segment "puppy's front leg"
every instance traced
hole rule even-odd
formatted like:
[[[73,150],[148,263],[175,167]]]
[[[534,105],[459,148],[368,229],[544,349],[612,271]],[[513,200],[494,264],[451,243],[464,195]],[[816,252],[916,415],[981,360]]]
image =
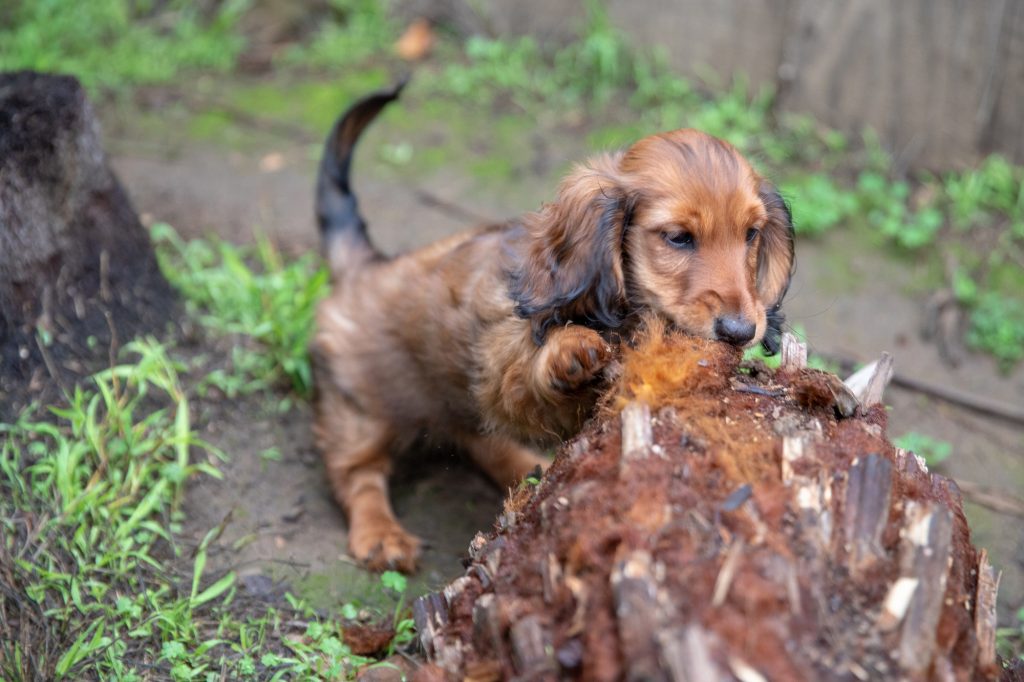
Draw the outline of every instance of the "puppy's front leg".
[[[561,396],[572,393],[590,384],[598,377],[612,356],[611,346],[593,329],[577,325],[569,325],[550,330],[535,360],[533,376],[535,390],[540,394],[555,401]]]
[[[392,439],[386,426],[354,413],[345,406],[329,403],[319,405],[315,428],[318,446],[324,458],[325,466],[332,491],[338,503],[345,510],[349,527],[348,549],[356,559],[372,570],[395,568],[404,572],[414,572],[420,551],[420,541],[402,528],[394,514],[389,501],[387,477],[390,471],[389,451]]]
[[[464,435],[458,440],[468,451],[473,460],[484,470],[497,485],[505,489],[512,488],[539,467],[541,471],[546,470],[550,462],[534,450],[502,435],[495,434]]]
[[[552,442],[570,435],[577,430],[589,412],[597,396],[597,380],[613,354],[613,350],[597,332],[582,326],[570,325],[549,330],[542,345],[538,348],[528,321],[512,318],[499,327],[483,347],[481,379],[475,390],[483,412],[498,430],[513,434],[522,442],[539,441]]]

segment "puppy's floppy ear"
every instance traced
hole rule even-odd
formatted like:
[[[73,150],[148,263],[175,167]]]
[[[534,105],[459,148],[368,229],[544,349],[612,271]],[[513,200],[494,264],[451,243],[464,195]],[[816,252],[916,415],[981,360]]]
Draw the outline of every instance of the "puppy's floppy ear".
[[[794,230],[789,207],[776,189],[765,181],[760,188],[759,195],[767,211],[767,220],[761,231],[756,280],[759,296],[766,306],[768,325],[762,344],[768,353],[773,354],[778,351],[784,317],[780,309],[790,282],[794,266]]]
[[[512,273],[510,293],[516,305],[516,314],[531,321],[535,341],[540,345],[549,327],[573,321],[592,322],[606,329],[620,325],[625,299],[622,258],[625,229],[632,213],[632,204],[621,181],[618,165],[621,154],[600,156],[577,168],[562,183],[556,201],[525,217],[526,242]]]

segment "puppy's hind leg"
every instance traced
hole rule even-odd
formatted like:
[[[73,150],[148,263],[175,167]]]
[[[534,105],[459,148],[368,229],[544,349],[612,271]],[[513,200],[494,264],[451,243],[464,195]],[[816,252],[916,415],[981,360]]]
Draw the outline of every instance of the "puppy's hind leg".
[[[541,471],[545,470],[551,462],[532,449],[503,436],[492,434],[463,436],[460,440],[460,444],[467,449],[474,462],[498,485],[504,489],[512,488],[539,467]]]
[[[330,485],[335,498],[346,514],[349,527],[349,552],[370,570],[397,569],[407,573],[415,571],[420,549],[420,540],[403,529],[394,515],[388,496],[389,452],[395,441],[387,425],[354,413],[347,405],[333,405],[329,413],[319,406],[315,427],[317,444],[323,456]]]

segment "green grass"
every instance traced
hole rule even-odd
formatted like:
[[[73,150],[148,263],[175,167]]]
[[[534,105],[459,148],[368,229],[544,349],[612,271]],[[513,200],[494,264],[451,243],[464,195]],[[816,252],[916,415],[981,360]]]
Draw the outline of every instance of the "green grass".
[[[214,467],[194,455],[217,453],[198,439],[191,425],[188,400],[180,388],[176,366],[158,343],[149,340],[133,342],[125,348],[138,359],[97,374],[91,387],[77,389],[64,408],[51,408],[50,419],[25,413],[17,423],[0,425],[4,438],[0,467],[0,522],[4,530],[0,581],[18,597],[1,600],[6,612],[0,630],[20,622],[16,631],[0,632],[0,670],[4,679],[76,679],[86,670],[97,670],[127,680],[121,665],[128,648],[141,643],[184,641],[197,645],[199,632],[181,620],[182,613],[202,607],[229,587],[226,576],[199,592],[202,567],[197,564],[191,592],[181,590],[166,575],[160,556],[180,518],[179,506],[185,481],[198,474],[219,475]]]
[[[258,352],[236,350],[233,359],[234,372],[220,372],[207,378],[207,382],[231,395],[265,388],[285,381],[300,397],[309,397],[313,389],[308,347],[316,304],[328,291],[328,274],[311,253],[286,264],[279,252],[264,238],[258,239],[255,247],[245,248],[217,240],[183,240],[167,224],[155,224],[151,231],[161,269],[167,278],[183,294],[189,308],[201,323],[218,332],[250,337],[259,344]]]
[[[1018,660],[1024,661],[1024,606],[1016,612],[1013,625],[998,629],[996,634],[998,654],[1007,662]]]
[[[124,352],[133,360],[94,375],[89,385],[78,388],[63,407],[51,407],[48,414],[24,413],[15,424],[0,424],[0,626],[0,679],[13,681],[39,679],[183,680],[258,679],[353,679],[358,669],[376,660],[352,654],[341,638],[346,619],[355,619],[359,609],[347,603],[336,617],[325,617],[297,599],[272,606],[247,599],[240,591],[234,571],[208,572],[208,551],[223,529],[212,528],[196,547],[183,546],[177,534],[184,519],[181,504],[184,486],[197,475],[220,476],[216,465],[222,454],[200,440],[191,419],[190,401],[179,374],[187,368],[171,359],[165,347],[150,338],[127,345]],[[384,573],[379,580],[397,604],[390,614],[376,615],[396,631],[390,651],[407,646],[413,637],[402,575]]]
[[[400,29],[390,17],[389,3],[379,0],[328,0],[335,20],[324,22],[307,42],[291,44],[279,58],[280,66],[287,67],[338,69],[345,67],[362,66],[369,61],[387,54],[391,46],[399,36]]]
[[[128,86],[169,81],[184,72],[201,69],[225,72],[231,69],[245,42],[236,28],[238,20],[247,7],[247,0],[229,0],[219,4],[214,12],[204,15],[197,3],[186,0],[175,0],[165,3],[125,0],[89,0],[85,2],[62,0],[15,0],[0,13],[0,70],[32,69],[74,74],[91,91],[124,88]]]

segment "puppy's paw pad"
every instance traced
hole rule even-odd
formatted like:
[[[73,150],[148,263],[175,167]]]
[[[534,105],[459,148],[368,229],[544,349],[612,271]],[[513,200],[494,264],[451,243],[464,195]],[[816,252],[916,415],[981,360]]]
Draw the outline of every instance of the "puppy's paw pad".
[[[585,327],[565,327],[554,342],[549,358],[548,372],[551,384],[556,389],[563,392],[576,389],[596,379],[612,357],[611,347],[597,332]]]
[[[416,537],[408,533],[396,524],[380,532],[367,532],[353,533],[349,541],[350,553],[368,569],[373,571],[396,570],[406,573],[412,573],[416,571],[418,559],[421,552],[421,541]]]

